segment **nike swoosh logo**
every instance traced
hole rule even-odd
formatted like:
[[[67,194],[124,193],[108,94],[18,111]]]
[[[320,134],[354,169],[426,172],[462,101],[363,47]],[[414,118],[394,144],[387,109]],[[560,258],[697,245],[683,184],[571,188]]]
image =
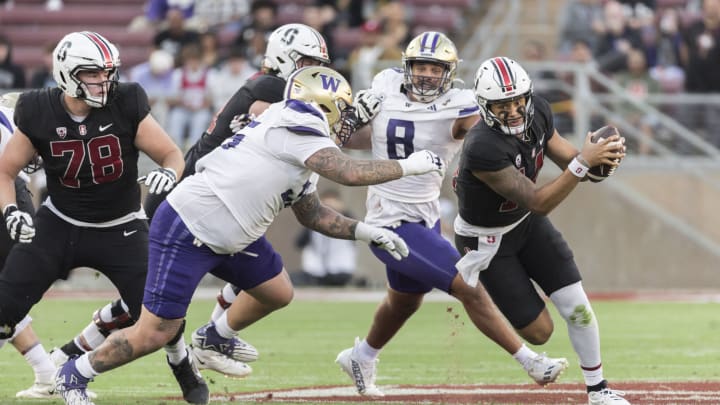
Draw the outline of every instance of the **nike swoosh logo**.
[[[123,231],[123,236],[126,237],[127,237],[137,232],[137,230],[133,230],[131,231]]]
[[[99,131],[102,132],[106,130],[112,126],[113,124],[114,123],[109,123],[111,124],[103,125],[99,126]]]

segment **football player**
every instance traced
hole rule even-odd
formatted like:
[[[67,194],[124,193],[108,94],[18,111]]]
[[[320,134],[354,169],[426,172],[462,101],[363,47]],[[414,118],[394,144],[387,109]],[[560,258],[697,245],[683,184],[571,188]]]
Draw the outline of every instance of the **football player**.
[[[161,167],[149,173],[147,181],[151,193],[169,189],[184,167],[182,153],[152,116],[144,90],[134,83],[118,83],[119,54],[117,48],[100,34],[85,31],[70,33],[60,40],[53,53],[53,75],[59,87],[27,91],[18,98],[14,115],[16,128],[0,158],[0,200],[10,237],[17,242],[10,252],[0,278],[0,338],[10,338],[16,326],[56,280],[66,278],[75,267],[92,267],[108,277],[127,304],[131,320],[138,319],[147,270],[147,247],[148,225],[140,203],[140,188],[137,182],[139,152],[144,152]],[[17,206],[14,181],[20,171],[36,153],[43,159],[49,195],[38,210],[34,220]],[[167,347],[169,363],[186,399],[190,400],[195,396],[208,398],[207,386],[194,365],[179,332]],[[85,392],[78,401],[88,400]]]
[[[484,119],[467,135],[461,155],[456,184],[460,211],[454,223],[457,250],[465,254],[458,267],[477,275],[500,310],[523,338],[536,345],[544,344],[552,334],[553,324],[544,300],[535,290],[534,281],[550,299],[566,322],[571,342],[579,358],[591,405],[628,405],[621,392],[609,389],[603,376],[597,320],[581,283],[581,277],[568,245],[546,215],[563,201],[585,176],[589,168],[601,164],[616,166],[625,155],[624,140],[617,134],[593,144],[589,133],[581,151],[557,133],[548,102],[533,93],[532,82],[525,70],[514,60],[504,57],[494,57],[482,63],[476,73],[474,89]],[[546,156],[564,171],[552,181],[538,187],[535,183]]]
[[[327,65],[330,61],[325,40],[316,30],[306,25],[293,23],[280,26],[269,36],[262,72],[248,80],[231,98],[216,115],[212,123],[200,140],[189,149],[185,156],[185,170],[179,181],[195,173],[195,162],[217,147],[237,130],[246,124],[251,116],[259,115],[272,103],[283,100],[283,92],[288,76],[298,69],[306,66]],[[234,378],[247,376],[253,370],[245,363],[255,361],[260,355],[254,346],[234,335],[230,356],[217,351],[215,347],[203,344],[204,334],[215,334],[215,325],[199,328],[193,333],[191,350],[200,369],[210,369]],[[93,319],[80,334],[60,348],[52,350],[51,355],[57,366],[64,364],[70,356],[82,354],[99,346],[112,331],[128,325],[127,306],[119,299],[94,312]],[[217,303],[211,314],[211,321],[224,322],[221,316],[240,293],[241,299],[252,301],[235,286],[227,283],[217,295]],[[144,203],[146,213],[151,220],[157,207],[166,197],[170,190],[147,194]],[[260,310],[254,304],[247,310]]]
[[[536,382],[543,385],[554,381],[567,366],[567,361],[539,355],[524,345],[495,308],[486,292],[462,276],[454,266],[461,257],[452,245],[440,233],[440,194],[443,178],[432,173],[371,186],[368,190],[366,223],[395,231],[405,239],[410,249],[408,258],[398,262],[374,246],[369,246],[374,254],[385,264],[388,282],[387,295],[376,311],[373,322],[365,339],[356,338],[354,346],[341,352],[335,360],[350,377],[360,395],[383,396],[375,384],[377,360],[381,350],[420,306],[424,296],[434,288],[444,291],[460,301],[476,327],[515,358]],[[459,59],[454,43],[442,33],[430,31],[419,34],[409,43],[402,57],[402,69],[386,69],[375,76],[371,89],[360,93],[356,103],[360,124],[371,123],[352,137],[350,147],[371,147],[375,159],[394,159],[401,162],[417,150],[427,149],[437,153],[444,161],[451,161],[460,149],[465,135],[479,119],[479,109],[470,90],[462,90],[453,87]]]
[[[35,376],[35,380],[32,386],[17,393],[16,398],[51,398],[54,392],[54,382],[55,366],[34,331],[31,324],[32,318],[27,314],[18,324],[12,337],[8,340],[26,360],[33,370]],[[19,93],[8,93],[0,97],[0,151],[3,149],[14,132],[15,127],[13,120],[14,110]],[[26,173],[27,169],[23,169],[15,180],[15,190],[18,209],[27,214],[26,220],[31,221],[35,211],[31,195],[27,187],[30,178]],[[0,232],[0,267],[4,264],[8,254],[15,242],[7,232]],[[0,340],[0,347],[4,344],[6,340]]]
[[[65,393],[76,392],[75,397],[84,397],[88,381],[98,375],[156,350],[178,334],[195,289],[204,275],[209,272],[241,288],[260,308],[257,312],[247,311],[243,301],[237,299],[223,316],[234,329],[249,325],[276,309],[286,306],[293,297],[292,284],[279,256],[263,235],[283,208],[290,206],[301,225],[337,238],[360,240],[375,244],[397,261],[408,255],[404,240],[393,232],[348,218],[321,203],[315,188],[320,175],[341,184],[358,186],[378,183],[412,175],[444,171],[444,164],[434,153],[420,150],[402,161],[356,160],[342,153],[339,147],[355,129],[355,117],[350,86],[340,74],[326,67],[307,67],[296,71],[289,77],[284,93],[287,100],[273,104],[262,114],[196,163],[196,173],[177,185],[156,211],[150,227],[149,270],[141,317],[135,325],[115,332],[97,349],[65,364],[59,372],[58,390]],[[217,334],[203,336],[204,344],[217,346],[219,350],[231,350],[232,332],[219,324],[215,325]],[[76,404],[83,405],[92,403],[87,400]]]

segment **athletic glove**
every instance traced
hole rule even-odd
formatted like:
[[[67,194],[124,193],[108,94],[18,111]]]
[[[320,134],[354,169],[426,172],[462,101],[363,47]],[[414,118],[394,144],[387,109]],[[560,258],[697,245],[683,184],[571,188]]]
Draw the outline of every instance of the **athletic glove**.
[[[377,114],[380,110],[380,99],[368,90],[362,90],[357,93],[355,100],[356,115],[358,120],[358,127],[361,127],[369,123]]]
[[[396,233],[386,229],[368,225],[362,222],[358,222],[355,231],[355,239],[370,243],[386,251],[394,258],[398,260],[408,256],[409,250],[404,240],[398,235]]]
[[[240,131],[256,117],[251,114],[240,114],[234,116],[229,125],[229,127],[234,135]]]
[[[9,204],[4,209],[3,213],[10,238],[15,242],[24,243],[30,243],[35,235],[35,229],[33,223],[32,217],[27,213],[19,210],[15,204]]]
[[[446,169],[445,164],[439,156],[433,152],[428,150],[422,150],[411,154],[405,159],[397,160],[403,171],[403,176],[418,175],[430,172],[436,172],[442,176],[443,176]]]
[[[177,176],[175,171],[171,168],[158,168],[148,173],[145,179],[144,184],[149,187],[148,193],[152,194],[160,194],[171,190],[176,182]]]

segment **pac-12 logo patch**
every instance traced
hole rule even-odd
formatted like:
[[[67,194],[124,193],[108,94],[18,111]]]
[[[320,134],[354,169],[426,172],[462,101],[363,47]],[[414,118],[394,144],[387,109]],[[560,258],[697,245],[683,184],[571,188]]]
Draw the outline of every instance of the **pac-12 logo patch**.
[[[56,132],[58,136],[62,139],[64,139],[65,138],[67,134],[67,130],[66,127],[56,127]]]
[[[519,155],[516,155],[515,162],[516,167],[520,168],[522,164],[522,159],[521,154],[517,154]]]

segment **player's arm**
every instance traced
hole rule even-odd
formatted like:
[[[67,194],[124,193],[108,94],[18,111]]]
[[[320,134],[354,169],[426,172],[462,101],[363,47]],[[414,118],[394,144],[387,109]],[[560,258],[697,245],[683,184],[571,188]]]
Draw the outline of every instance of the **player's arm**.
[[[591,134],[589,133],[585,141],[582,152],[573,158],[573,162],[556,178],[543,186],[539,187],[512,165],[497,171],[472,171],[473,175],[505,198],[541,215],[547,215],[569,195],[586,173],[589,168],[602,163],[608,163],[615,154],[615,150],[620,142],[618,135],[596,143],[590,142]],[[575,172],[579,167],[581,172]]]
[[[406,159],[398,160],[366,160],[354,159],[337,148],[321,148],[305,160],[305,166],[324,177],[340,184],[351,186],[357,186],[377,184],[397,179],[404,176],[424,174],[435,171],[443,175],[445,168],[445,164],[439,157],[432,152],[426,150],[415,152]]]
[[[14,134],[9,140],[0,157],[0,210],[10,204],[16,204],[16,198],[14,182],[18,174],[27,163],[31,161],[36,152],[35,148],[29,138],[20,129],[15,129]]]
[[[345,216],[320,202],[317,192],[313,192],[303,197],[292,205],[293,212],[300,223],[304,226],[331,237],[342,239],[357,240],[365,241],[385,250],[397,260],[408,256],[409,251],[403,239],[393,232],[389,230],[372,226]]]
[[[183,172],[185,164],[182,152],[166,132],[149,113],[140,123],[138,127],[135,142],[136,147],[145,153],[155,162],[163,168],[168,168],[175,171],[176,178],[180,178]]]
[[[248,114],[251,115],[258,116],[264,112],[271,104],[270,102],[261,100],[255,100],[251,105],[248,111]]]
[[[553,135],[548,141],[546,153],[546,156],[550,158],[556,165],[562,169],[565,169],[575,156],[577,156],[579,152],[575,146],[569,141],[561,136],[555,128]]]
[[[479,114],[475,114],[469,116],[457,119],[454,123],[452,129],[452,137],[457,140],[464,139],[465,135],[476,125],[480,118]]]

